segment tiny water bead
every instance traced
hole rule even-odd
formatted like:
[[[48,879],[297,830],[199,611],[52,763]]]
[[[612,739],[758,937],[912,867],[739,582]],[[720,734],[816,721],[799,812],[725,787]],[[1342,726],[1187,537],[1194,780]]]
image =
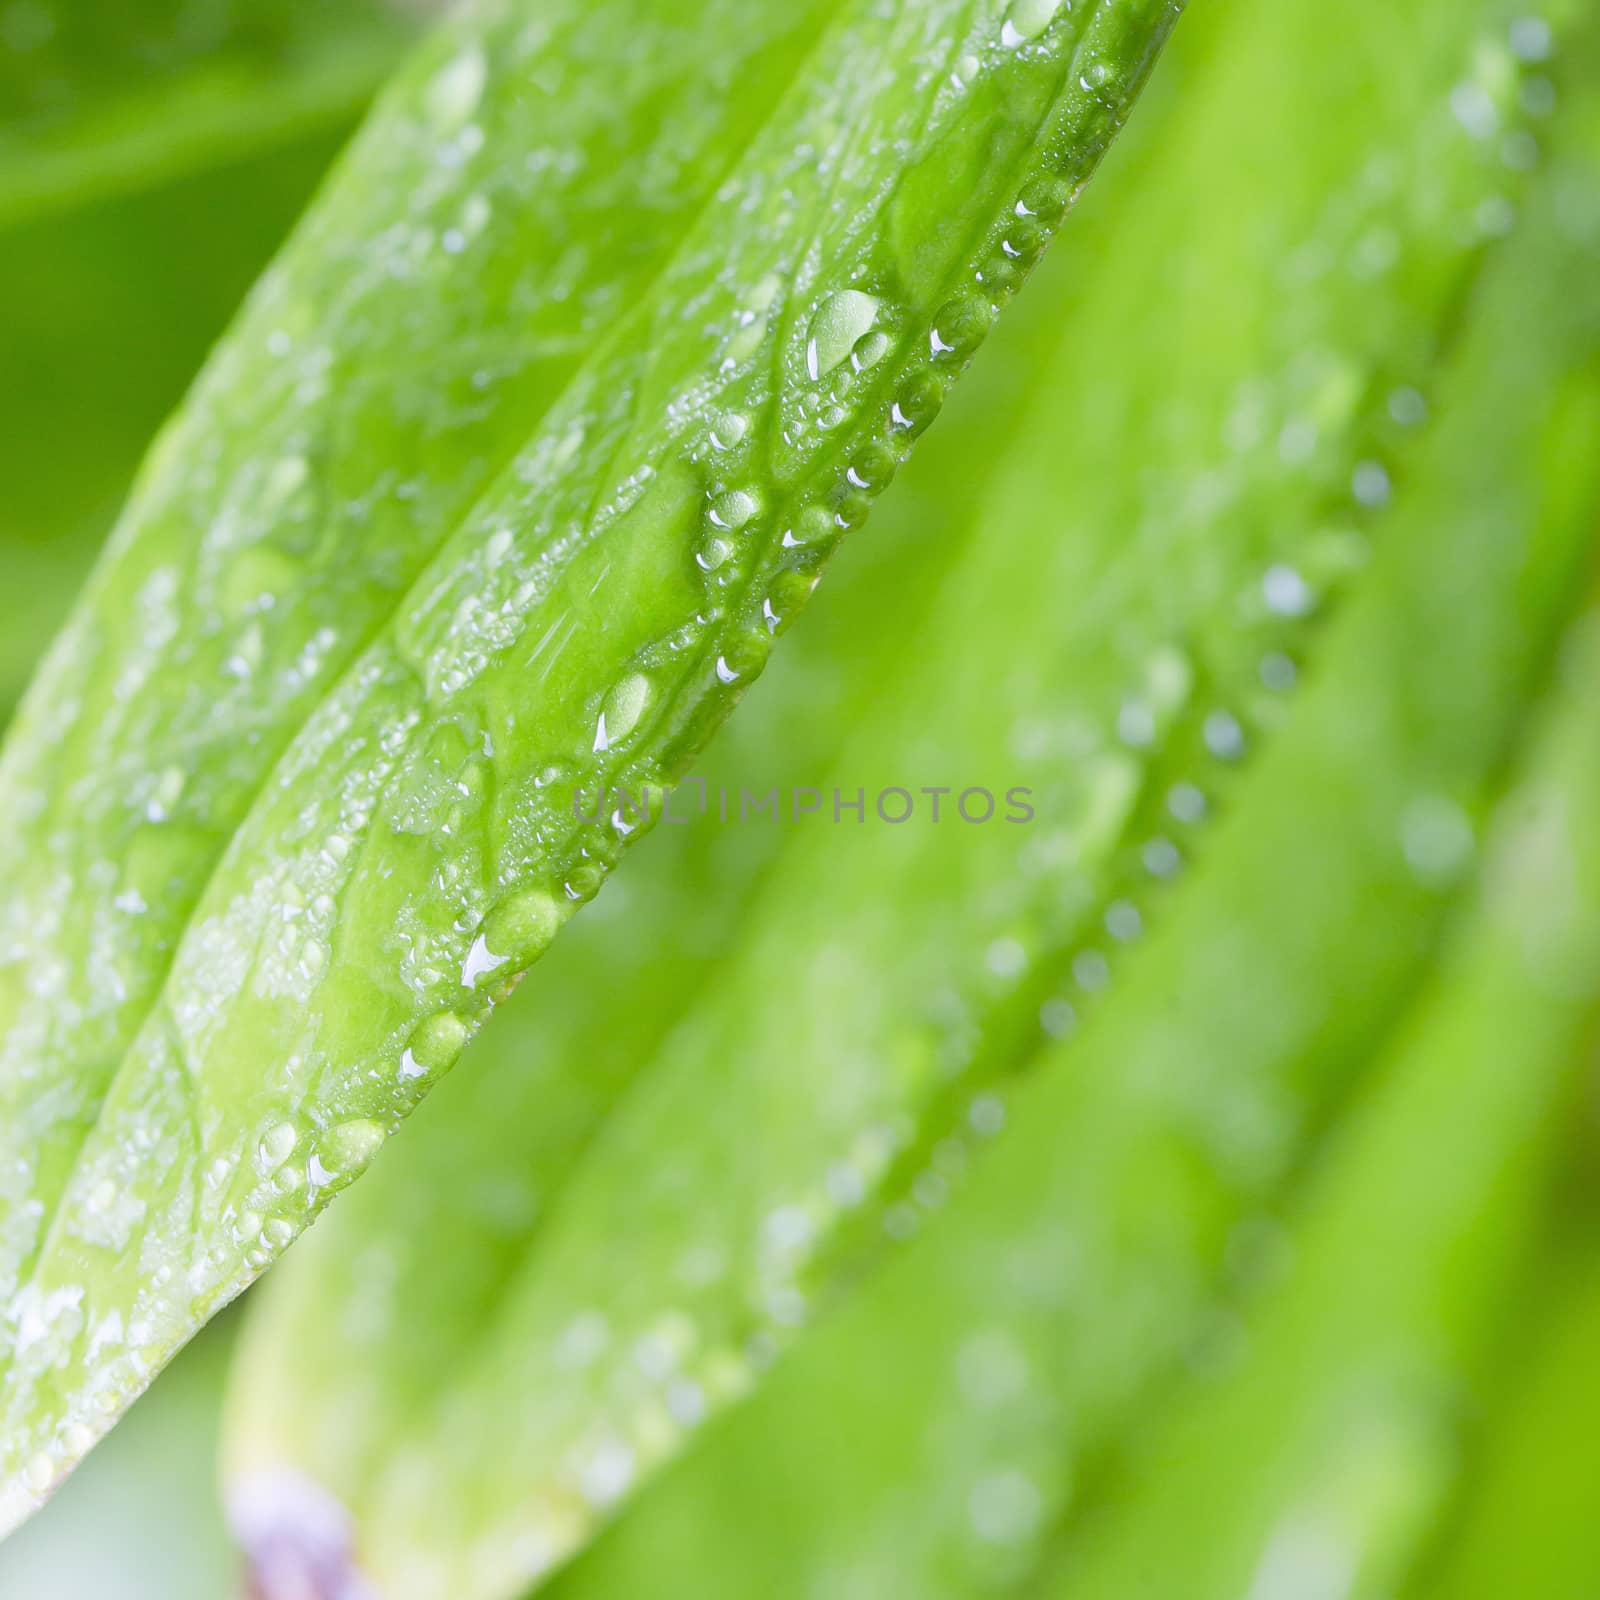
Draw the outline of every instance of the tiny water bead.
[[[1293,618],[1305,616],[1314,606],[1314,596],[1309,585],[1296,568],[1286,564],[1275,564],[1267,570],[1262,579],[1262,595],[1268,610],[1278,616]]]

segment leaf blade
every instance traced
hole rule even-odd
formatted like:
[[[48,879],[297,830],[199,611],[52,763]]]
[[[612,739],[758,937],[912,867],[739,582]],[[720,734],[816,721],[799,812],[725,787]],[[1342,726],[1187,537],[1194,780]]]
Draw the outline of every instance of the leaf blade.
[[[771,376],[745,320],[706,345],[695,315],[734,323],[748,295],[804,299],[811,274],[871,247],[870,229],[815,237],[807,210],[855,191],[886,207],[882,184],[906,159],[887,132],[931,104],[930,140],[963,137],[962,115],[915,54],[980,40],[995,80],[1018,88],[1005,154],[984,175],[996,207],[1043,165],[1080,181],[1127,108],[1174,13],[1167,0],[1135,0],[1076,17],[1022,51],[996,47],[993,6],[951,4],[908,19],[847,4],[803,63],[806,75],[689,232],[635,311],[568,369],[557,403],[486,498],[473,494],[491,461],[449,487],[470,515],[408,587],[401,535],[400,581],[370,554],[343,561],[327,550],[294,624],[310,663],[279,699],[228,707],[213,686],[249,676],[272,610],[253,603],[300,576],[233,561],[240,526],[208,515],[217,483],[271,510],[314,480],[302,453],[267,464],[258,438],[233,479],[201,469],[191,485],[173,477],[225,412],[231,384],[274,353],[277,317],[292,321],[293,273],[272,276],[181,423],[160,448],[130,518],[24,711],[0,772],[0,806],[24,823],[3,863],[13,896],[9,949],[64,944],[62,885],[93,902],[145,895],[115,879],[131,860],[162,883],[164,917],[145,929],[118,999],[46,1058],[66,1071],[56,1103],[15,1066],[6,1087],[24,1106],[20,1248],[13,1244],[6,1450],[8,1521],[34,1501],[188,1329],[242,1286],[366,1162],[418,1091],[408,1050],[445,1064],[491,1003],[476,979],[525,968],[611,863],[573,845],[567,818],[531,780],[565,752],[604,782],[673,771],[759,667],[768,631],[755,599],[725,638],[676,641],[706,597],[690,557],[700,521],[687,415],[768,396]],[[787,454],[772,430],[774,514],[839,488],[848,451],[885,424],[892,378],[931,407],[1014,282],[1009,273],[948,315],[918,301],[903,305],[898,353],[852,402],[860,432]],[[492,62],[463,22],[391,95],[345,172],[406,157],[506,101],[483,101]],[[159,652],[183,633],[166,550],[190,548],[184,524],[141,540],[139,524],[174,488],[210,531],[185,569],[251,614],[241,633],[215,626],[177,670]],[[705,677],[673,674],[630,750],[617,755],[593,719],[632,678],[617,669],[648,644],[670,656],[688,644]],[[488,823],[465,842],[433,833],[429,856],[406,823],[444,764],[464,773],[483,733],[486,765],[461,781],[496,791]],[[0,971],[11,1052],[42,1014],[60,1018],[74,972],[34,957],[30,972]],[[128,708],[147,683],[185,689],[192,714],[150,732]],[[33,854],[53,783],[72,792],[73,826]],[[778,529],[765,528],[736,596],[780,567]],[[309,258],[339,235],[326,200],[297,246]],[[759,240],[728,230],[742,197],[774,230]],[[793,147],[806,137],[841,153],[838,181]],[[460,231],[439,237],[445,257],[462,257],[479,208],[463,205]],[[813,583],[818,549],[781,593],[791,609]],[[750,512],[712,496],[711,526],[741,525]],[[572,8],[576,38],[608,40],[589,8]],[[319,360],[297,376],[315,402],[329,374]],[[402,526],[419,540],[442,519],[437,484],[429,516]],[[774,407],[798,405],[800,380],[785,370]],[[139,862],[139,828],[176,819]],[[1040,198],[1057,215],[1071,195],[1057,176]],[[372,964],[355,947],[375,939],[400,959]],[[274,767],[289,726],[312,704],[316,710]],[[835,514],[855,522],[866,507],[844,490]],[[383,620],[384,588],[406,592],[392,620]],[[865,461],[889,474],[894,439]],[[214,870],[220,838],[249,809]],[[406,972],[407,940],[429,965]],[[999,253],[997,221],[979,258]],[[130,617],[115,590],[141,595]],[[545,698],[527,702],[530,671]]]

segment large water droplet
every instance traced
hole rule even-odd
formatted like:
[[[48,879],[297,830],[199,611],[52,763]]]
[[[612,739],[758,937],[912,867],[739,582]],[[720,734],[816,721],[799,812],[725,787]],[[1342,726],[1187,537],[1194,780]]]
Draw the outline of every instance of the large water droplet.
[[[322,1138],[308,1164],[311,1178],[319,1187],[337,1189],[345,1186],[364,1169],[385,1141],[386,1133],[381,1124],[368,1119],[352,1119],[333,1128]],[[272,1237],[273,1224],[268,1223],[265,1235],[271,1243],[279,1242]]]
[[[819,307],[812,319],[806,355],[808,375],[815,380],[833,371],[848,358],[857,342],[871,330],[876,320],[880,303],[876,297],[858,290],[843,290],[831,294]]]
[[[286,1121],[277,1124],[266,1132],[260,1143],[258,1155],[259,1165],[264,1172],[271,1172],[282,1166],[292,1153],[298,1140],[298,1132],[293,1123]]]
[[[453,1012],[442,1012],[423,1021],[414,1031],[401,1059],[400,1076],[405,1079],[437,1076],[454,1065],[466,1043],[468,1032],[467,1022]]]
[[[1008,48],[1015,48],[1037,37],[1044,32],[1061,7],[1061,0],[1015,0],[1002,27],[1001,42]]]
[[[609,693],[598,719],[592,748],[596,752],[606,751],[627,738],[637,726],[651,699],[653,687],[649,678],[641,673],[632,673],[620,680]]]

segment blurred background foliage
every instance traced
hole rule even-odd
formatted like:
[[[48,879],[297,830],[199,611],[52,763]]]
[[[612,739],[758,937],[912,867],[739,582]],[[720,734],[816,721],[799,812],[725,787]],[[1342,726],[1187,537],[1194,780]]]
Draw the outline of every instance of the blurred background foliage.
[[[1239,1293],[1072,1525],[1025,1574],[997,1556],[990,1587],[1083,1600],[1214,1595],[1251,1599],[1574,1600],[1600,1591],[1600,1364],[1600,1196],[1592,1019],[1594,929],[1575,913],[1557,945],[1540,943],[1541,908],[1568,897],[1594,908],[1599,785],[1593,742],[1600,652],[1592,622],[1569,636],[1504,780],[1481,870],[1452,889],[1449,929],[1375,1060],[1348,1065],[1361,1087],[1311,1153],[1284,1230],[1255,1244]],[[143,450],[317,182],[415,21],[397,10],[300,0],[78,5],[13,0],[0,7],[0,495],[0,706],[8,713],[95,553]],[[40,1517],[0,1548],[0,1594],[39,1600],[176,1600],[233,1593],[239,1582],[213,1485],[224,1372],[239,1316],[230,1313],[198,1339]],[[899,605],[925,608],[939,569],[905,560],[914,545],[962,538],[1019,400],[1013,380],[1051,311],[1044,282],[993,345],[874,525],[873,539],[854,542],[707,772],[765,771],[815,746],[876,670],[866,616],[894,581]],[[728,898],[759,879],[770,842],[752,830],[685,864],[694,841],[662,835],[560,945],[520,1005],[600,967],[620,986],[660,957],[648,929],[674,916],[686,970],[715,948]],[[664,1592],[721,1594],[713,1567],[689,1582],[695,1539],[712,1537],[735,1491],[786,1445],[758,1430],[788,1404],[815,1405],[802,1379],[716,1435],[721,1466],[671,1480],[624,1537],[605,1541],[563,1584],[631,1595],[659,1561]],[[1227,0],[1196,0],[1141,118],[1153,125],[1211,63]],[[1141,135],[1110,161],[1060,252],[1092,251],[1156,150]],[[994,1480],[974,1515],[996,1526],[1028,1517],[1026,1484]],[[627,1072],[631,1035],[611,1029],[594,1092]],[[485,1043],[497,1071],[514,1070],[521,1036],[509,1016]],[[470,1062],[441,1094],[468,1105],[491,1059]],[[1562,811],[1572,854],[1548,853],[1550,805]],[[1563,455],[1550,472],[1585,481],[1600,467]],[[917,1324],[915,1274],[900,1285],[902,1325]],[[1581,975],[1547,990],[1525,974],[1570,968]],[[1537,1109],[1532,1083],[1550,1084],[1555,1117]],[[785,1460],[779,1479],[803,1479],[807,1460]]]

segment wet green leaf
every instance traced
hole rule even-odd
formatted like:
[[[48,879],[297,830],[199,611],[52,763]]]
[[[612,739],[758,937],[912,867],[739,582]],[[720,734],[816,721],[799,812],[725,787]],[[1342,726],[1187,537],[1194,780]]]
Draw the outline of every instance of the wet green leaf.
[[[34,1505],[195,1326],[246,1283],[353,1177],[622,852],[625,828],[586,828],[573,811],[574,788],[657,785],[681,773],[810,592],[825,557],[898,467],[1118,126],[1175,14],[1170,0],[1110,0],[1058,14],[1023,38],[993,0],[916,7],[709,4],[689,31],[673,5],[568,3],[460,17],[407,67],[157,447],[107,554],[25,703],[0,763],[0,1218],[0,1297],[5,1302],[0,1523]],[[925,164],[981,146],[977,194],[921,180]],[[822,367],[863,306],[871,298],[875,323],[837,368]]]

